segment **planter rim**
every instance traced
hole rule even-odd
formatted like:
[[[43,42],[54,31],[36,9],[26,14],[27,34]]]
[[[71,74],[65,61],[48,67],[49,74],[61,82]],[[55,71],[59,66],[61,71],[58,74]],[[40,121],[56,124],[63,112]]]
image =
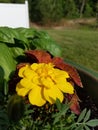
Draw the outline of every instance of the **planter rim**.
[[[98,81],[98,73],[97,72],[90,69],[84,66],[85,65],[78,64],[71,60],[66,59],[65,62],[71,65],[76,68],[76,69],[85,73],[91,77]]]

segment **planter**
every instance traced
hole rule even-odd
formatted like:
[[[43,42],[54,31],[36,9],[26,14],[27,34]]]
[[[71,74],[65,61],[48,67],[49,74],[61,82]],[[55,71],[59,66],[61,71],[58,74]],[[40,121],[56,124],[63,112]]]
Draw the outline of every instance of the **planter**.
[[[93,99],[97,107],[98,107],[98,78],[93,76],[90,72],[89,74],[88,72],[81,69],[79,70],[78,70],[82,81],[83,83],[84,88],[87,92]]]
[[[98,73],[91,70],[81,65],[79,65],[73,62],[68,60],[67,63],[74,66],[76,68],[77,68],[78,71],[81,78],[82,84],[83,82],[83,88],[79,88],[78,87],[77,92],[79,96],[80,100],[82,100],[82,103],[81,101],[80,105],[83,110],[86,106],[87,109],[91,109],[92,113],[91,118],[97,118],[98,120]],[[98,130],[98,127],[97,127],[93,130]]]
[[[71,61],[67,61],[67,62],[77,68],[78,71],[82,81],[84,88],[83,88],[89,95],[90,96],[92,97],[97,107],[98,107],[98,73],[91,70],[81,65],[74,63]]]

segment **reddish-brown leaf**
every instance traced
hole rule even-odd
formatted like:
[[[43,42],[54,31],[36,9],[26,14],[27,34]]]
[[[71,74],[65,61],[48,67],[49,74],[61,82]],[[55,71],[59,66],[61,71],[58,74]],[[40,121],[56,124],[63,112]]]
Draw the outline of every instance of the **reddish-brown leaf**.
[[[76,93],[72,94],[74,95],[66,94],[66,98],[67,98],[69,102],[71,102],[70,108],[75,114],[79,115],[80,113],[79,99]]]
[[[52,61],[55,66],[60,69],[67,71],[70,76],[73,80],[78,86],[83,87],[80,77],[76,69],[70,65],[64,62],[63,59],[62,59],[58,57],[54,57]]]
[[[16,69],[18,69],[19,71],[19,69],[29,63],[21,63],[17,65]]]
[[[50,54],[42,50],[28,50],[30,51],[26,51],[25,54],[30,57],[37,60],[39,64],[40,63],[47,63],[51,62],[51,58]]]

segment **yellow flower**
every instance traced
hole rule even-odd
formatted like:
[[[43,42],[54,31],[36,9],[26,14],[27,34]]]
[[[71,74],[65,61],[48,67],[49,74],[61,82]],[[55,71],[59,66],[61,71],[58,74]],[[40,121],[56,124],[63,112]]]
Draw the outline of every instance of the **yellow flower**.
[[[57,97],[61,102],[62,102],[64,98],[63,92],[66,93],[72,94],[74,93],[74,89],[72,85],[67,81],[67,78],[69,78],[69,76],[67,72],[53,67],[55,66],[51,63],[46,64],[44,63],[34,63],[31,65],[27,64],[27,65],[21,68],[20,68],[18,76],[22,78],[18,84],[17,83],[16,90],[17,94],[24,97],[24,96],[28,95],[29,100],[31,104],[35,105],[40,106],[44,105],[46,102],[47,101],[51,104],[55,103]]]

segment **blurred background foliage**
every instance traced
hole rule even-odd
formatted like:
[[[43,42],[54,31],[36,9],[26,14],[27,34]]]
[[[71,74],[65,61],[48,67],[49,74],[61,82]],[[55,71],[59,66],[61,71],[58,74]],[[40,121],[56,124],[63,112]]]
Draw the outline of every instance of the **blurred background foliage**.
[[[48,23],[53,22],[58,22],[62,19],[85,18],[85,17],[87,18],[92,17],[96,17],[96,16],[98,12],[98,0],[29,0],[29,4],[30,18],[31,21],[36,22]]]
[[[26,1],[24,0],[0,0],[0,3],[24,3]]]
[[[96,17],[98,14],[98,0],[28,0],[29,4],[29,9],[30,21],[32,22],[36,22],[44,24],[47,23],[47,24],[55,22],[59,22],[62,19],[72,19],[79,18],[83,18],[87,17],[85,18]],[[23,3],[26,1],[24,0],[0,0],[1,4],[2,2],[5,3]]]

